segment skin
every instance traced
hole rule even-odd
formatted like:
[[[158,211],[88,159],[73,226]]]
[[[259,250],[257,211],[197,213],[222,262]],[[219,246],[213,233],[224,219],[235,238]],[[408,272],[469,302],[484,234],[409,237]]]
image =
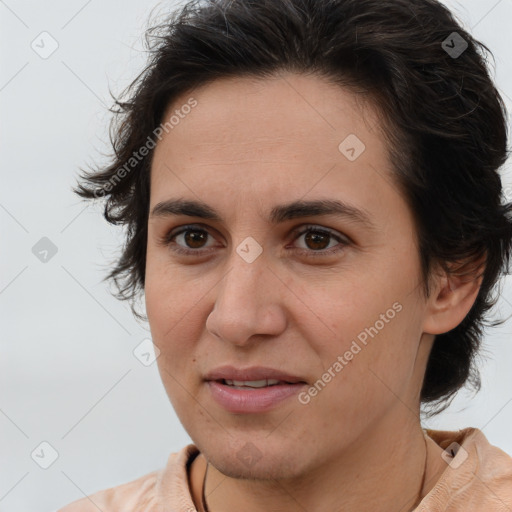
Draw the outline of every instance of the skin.
[[[432,441],[425,442],[419,419],[419,395],[428,355],[435,336],[458,325],[474,303],[480,282],[476,279],[463,282],[438,271],[429,299],[423,295],[416,232],[411,212],[392,178],[392,168],[377,111],[348,90],[319,77],[288,73],[270,78],[221,79],[179,97],[169,107],[168,116],[192,95],[198,105],[157,144],[151,170],[150,212],[159,202],[180,198],[203,201],[219,212],[222,222],[187,216],[149,216],[145,300],[153,341],[161,353],[157,359],[164,386],[182,424],[201,452],[191,468],[194,501],[198,507],[206,459],[210,462],[206,484],[207,501],[210,512],[325,510],[408,510],[431,489],[446,466],[439,454],[443,451]],[[397,302],[402,308],[306,406],[293,397],[267,413],[232,414],[213,401],[203,378],[207,372],[225,363],[243,367],[258,365],[281,369],[314,384],[364,330],[372,325]],[[373,230],[348,218],[315,215],[271,225],[267,217],[273,206],[297,200],[337,199],[366,212],[373,225]],[[337,147],[350,134],[356,134],[367,148],[355,161],[349,161]],[[235,249],[248,237],[254,238],[264,251],[250,264]],[[198,243],[180,235],[167,245],[160,240],[178,227],[192,224],[190,235],[205,235]],[[344,244],[327,235],[316,241],[295,233],[311,225],[347,240]],[[261,458],[250,467],[236,455],[249,442],[256,448]],[[182,247],[203,255],[180,255],[171,248]]]

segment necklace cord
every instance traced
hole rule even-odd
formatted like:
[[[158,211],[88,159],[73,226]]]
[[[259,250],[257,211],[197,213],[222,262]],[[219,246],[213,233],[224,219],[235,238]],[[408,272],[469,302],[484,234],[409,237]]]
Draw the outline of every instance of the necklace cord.
[[[203,482],[202,491],[201,495],[203,512],[209,512],[209,510],[206,503],[206,492],[205,494],[206,483],[209,465],[209,464],[208,460],[207,463],[204,477]]]

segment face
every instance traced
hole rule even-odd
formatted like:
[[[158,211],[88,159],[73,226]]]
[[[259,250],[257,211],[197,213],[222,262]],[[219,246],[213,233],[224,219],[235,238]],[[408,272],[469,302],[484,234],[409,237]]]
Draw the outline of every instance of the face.
[[[218,80],[174,101],[164,119],[181,111],[180,121],[157,144],[152,165],[145,290],[146,307],[153,340],[160,351],[158,365],[167,393],[188,435],[216,468],[230,476],[274,478],[303,474],[349,452],[359,442],[413,417],[428,353],[422,327],[427,310],[420,286],[420,265],[413,219],[406,203],[391,177],[391,166],[380,123],[371,105],[365,105],[351,92],[317,77],[288,74],[263,80],[244,78]],[[220,379],[233,373],[208,375],[225,365],[241,370],[263,367],[263,373],[237,375],[244,381],[276,376],[279,384],[258,389],[235,389]],[[201,208],[180,205],[177,200],[200,203]]]

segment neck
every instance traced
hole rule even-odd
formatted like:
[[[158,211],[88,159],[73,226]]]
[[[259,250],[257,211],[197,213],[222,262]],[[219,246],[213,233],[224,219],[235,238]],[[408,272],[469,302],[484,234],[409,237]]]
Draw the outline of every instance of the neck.
[[[262,512],[270,510],[293,511],[297,509],[370,512],[376,509],[382,512],[412,511],[434,485],[445,466],[440,455],[443,450],[431,440],[425,439],[419,421],[407,424],[397,422],[395,416],[388,426],[382,424],[343,450],[337,452],[320,467],[312,467],[308,473],[281,480],[253,480],[228,477],[209,464],[204,489],[208,512],[225,512],[239,509],[249,512]],[[403,430],[397,433],[396,424],[404,425]]]

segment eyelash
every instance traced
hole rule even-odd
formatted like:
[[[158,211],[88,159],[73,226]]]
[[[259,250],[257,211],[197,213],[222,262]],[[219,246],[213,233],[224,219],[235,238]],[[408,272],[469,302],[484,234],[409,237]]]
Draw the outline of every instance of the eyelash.
[[[325,229],[312,226],[307,226],[307,228],[301,231],[298,229],[293,232],[294,237],[293,241],[304,235],[311,233],[319,233],[333,238],[340,243],[342,247],[320,250],[316,251],[308,249],[299,249],[299,251],[309,257],[316,257],[331,256],[343,250],[349,244],[348,240],[336,235]],[[211,236],[207,230],[196,225],[183,226],[177,233],[172,231],[160,238],[159,242],[165,246],[167,246],[174,252],[184,255],[202,256],[210,251],[199,249],[185,249],[173,242],[176,237],[188,231],[195,231],[204,232]]]

